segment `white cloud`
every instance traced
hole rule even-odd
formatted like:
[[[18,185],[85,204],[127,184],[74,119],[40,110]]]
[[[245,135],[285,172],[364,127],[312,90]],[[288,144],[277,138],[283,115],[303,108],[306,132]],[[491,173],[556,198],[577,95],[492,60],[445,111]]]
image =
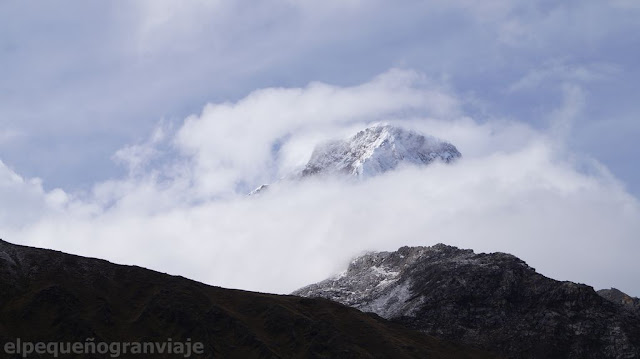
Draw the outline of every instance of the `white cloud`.
[[[478,122],[461,114],[459,97],[413,72],[393,70],[359,86],[343,87],[314,83],[302,88],[272,88],[255,91],[237,102],[206,105],[201,114],[188,117],[173,135],[157,136],[120,156],[148,165],[127,178],[97,184],[91,193],[81,197],[59,192],[45,193],[38,183],[29,183],[7,169],[2,191],[20,193],[10,202],[19,202],[22,196],[36,198],[26,208],[37,208],[45,197],[59,206],[32,219],[23,210],[20,220],[4,216],[2,224],[5,239],[147,267],[222,286],[264,291],[287,292],[341,270],[350,257],[367,250],[393,250],[404,245],[431,245],[439,242],[486,251],[502,251],[516,254],[544,274],[558,279],[585,282],[599,288],[614,286],[638,296],[640,292],[635,274],[639,268],[634,256],[640,248],[636,238],[640,228],[640,206],[604,168],[566,152],[552,133],[543,133],[522,123],[500,120]],[[409,127],[452,141],[463,154],[463,159],[452,165],[435,164],[426,168],[406,168],[359,183],[344,183],[339,180],[294,182],[281,181],[261,196],[246,197],[237,183],[257,184],[261,180],[273,180],[305,161],[315,142],[332,134],[347,135],[372,122],[385,121]],[[178,153],[173,159],[158,166],[133,154],[150,153],[162,143],[170,143]],[[569,89],[565,108],[574,108],[576,104]],[[567,109],[559,109],[559,117],[575,115]]]
[[[129,172],[129,176],[133,176],[140,175],[150,163],[153,159],[157,158],[160,154],[157,148],[159,144],[166,140],[167,132],[171,131],[170,126],[160,123],[156,128],[148,139],[142,143],[126,146],[118,150],[112,157],[114,161],[127,166]]]
[[[294,134],[313,132],[314,136],[341,126],[368,121],[383,120],[409,111],[427,113],[442,117],[455,115],[458,111],[456,99],[444,92],[418,87],[425,85],[426,79],[414,72],[403,70],[391,70],[369,82],[358,86],[342,88],[321,83],[312,83],[305,88],[272,88],[255,91],[236,103],[211,104],[206,106],[200,115],[187,118],[177,134],[175,143],[181,152],[194,158],[195,179],[201,187],[203,195],[216,194],[225,189],[233,188],[234,183],[245,179],[253,184],[274,179],[268,177],[271,168],[276,164],[272,148],[276,142]]]
[[[0,224],[5,226],[10,225],[15,228],[21,228],[29,225],[38,220],[43,216],[64,207],[65,204],[68,199],[66,195],[62,190],[58,189],[49,192],[45,192],[42,186],[42,180],[38,178],[24,178],[16,173],[0,160],[0,198],[2,198],[4,204],[0,210]]]

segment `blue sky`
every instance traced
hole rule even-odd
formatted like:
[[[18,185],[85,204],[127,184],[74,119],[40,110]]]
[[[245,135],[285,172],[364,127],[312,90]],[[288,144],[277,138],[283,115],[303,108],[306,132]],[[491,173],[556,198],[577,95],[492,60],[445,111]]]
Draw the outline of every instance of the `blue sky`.
[[[640,130],[638,95],[640,88],[640,3],[634,0],[528,1],[367,1],[363,0],[173,1],[156,0],[116,2],[68,0],[54,3],[1,2],[0,9],[0,159],[5,164],[4,203],[19,209],[5,214],[0,224],[19,241],[100,256],[75,240],[62,245],[44,230],[57,214],[71,218],[78,238],[91,233],[82,228],[100,222],[104,231],[120,226],[114,218],[142,218],[140,224],[164,215],[203,210],[200,206],[218,206],[215,200],[277,178],[304,162],[316,141],[336,135],[346,135],[371,122],[396,120],[450,140],[464,149],[463,156],[502,166],[501,154],[537,153],[541,170],[550,170],[548,180],[557,190],[543,209],[562,201],[569,192],[595,206],[622,211],[618,219],[635,212],[640,191],[640,171],[636,163]],[[115,250],[101,257],[176,271],[209,282],[223,279],[206,277],[202,268],[184,269],[184,261],[167,264],[165,252],[146,257],[128,257]],[[338,263],[318,260],[317,270],[281,288],[275,285],[264,289],[287,290],[338,269]],[[515,248],[498,241],[487,246],[462,241],[470,247],[526,253],[531,243]],[[637,234],[633,216],[621,225],[620,244]],[[350,250],[389,248],[404,243],[360,242]],[[579,236],[567,227],[557,233],[550,217],[546,232]],[[128,205],[143,198],[153,202],[156,210]],[[573,279],[572,274],[549,264],[549,273]],[[533,198],[539,183],[514,198]],[[598,202],[608,196],[622,199],[623,204]],[[619,246],[620,253],[636,248],[635,242]],[[252,289],[252,282],[239,278],[237,286]],[[591,212],[566,223],[599,217]],[[274,158],[272,151],[275,142],[284,149]],[[128,239],[141,235],[133,231],[121,234]],[[567,173],[555,176],[558,163]],[[531,143],[546,142],[544,151]],[[611,277],[598,279],[598,284],[611,282]],[[212,229],[206,236],[225,235]],[[621,282],[639,294],[640,288]],[[509,168],[526,171],[514,162]],[[460,211],[471,210],[460,201]],[[524,260],[542,261],[542,255]],[[615,263],[615,252],[606,263]]]

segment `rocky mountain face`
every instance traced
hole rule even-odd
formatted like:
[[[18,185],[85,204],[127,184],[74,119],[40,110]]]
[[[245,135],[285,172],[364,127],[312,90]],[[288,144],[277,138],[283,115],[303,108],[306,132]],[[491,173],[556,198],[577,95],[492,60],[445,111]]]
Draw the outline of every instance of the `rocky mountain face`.
[[[331,141],[317,146],[313,152],[309,161],[301,173],[302,177],[319,174],[345,174],[360,177],[371,177],[394,169],[401,163],[407,163],[419,165],[426,165],[436,160],[448,163],[462,156],[460,152],[451,144],[429,136],[422,135],[412,131],[389,125],[380,125],[364,129],[348,139]]]
[[[169,337],[174,342],[202,343],[204,354],[191,356],[199,358],[487,358],[495,357],[482,351],[436,339],[418,332],[328,300],[266,294],[219,288],[137,267],[118,265],[101,260],[81,257],[48,250],[13,245],[0,240],[0,358],[19,358],[22,354],[11,355],[3,351],[5,343],[28,342],[87,342],[89,338],[93,343],[136,342],[166,343]],[[123,354],[119,357],[181,358],[185,355],[165,353],[151,356]],[[111,355],[73,355],[59,357],[107,358]],[[38,355],[34,353],[28,357],[51,358],[50,354]]]
[[[599,290],[597,293],[606,299],[612,302],[620,305],[624,308],[633,312],[640,314],[640,298],[632,297],[626,294],[615,288],[607,289]]]
[[[439,244],[431,247],[403,247],[394,252],[370,253],[353,260],[346,271],[337,276],[301,289],[292,294],[303,296],[327,298],[383,317],[440,338],[458,340],[464,343],[491,350],[510,358],[640,358],[640,314],[624,306],[630,300],[607,292],[598,294],[589,286],[568,282],[559,282],[539,274],[520,259],[505,253],[477,254],[469,250]]]

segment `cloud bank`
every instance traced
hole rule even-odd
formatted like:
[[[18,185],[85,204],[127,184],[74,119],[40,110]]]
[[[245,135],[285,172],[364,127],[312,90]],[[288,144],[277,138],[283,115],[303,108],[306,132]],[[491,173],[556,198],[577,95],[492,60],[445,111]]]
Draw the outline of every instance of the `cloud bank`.
[[[39,180],[24,179],[4,165],[0,166],[0,191],[15,207],[0,213],[0,230],[8,241],[107,259],[118,263],[135,264],[225,287],[284,293],[341,271],[352,257],[368,250],[394,250],[403,245],[432,245],[440,242],[481,251],[501,251],[515,254],[549,277],[586,283],[598,288],[615,286],[634,295],[640,295],[637,277],[640,267],[635,258],[640,249],[640,205],[599,162],[569,153],[556,126],[579,116],[582,106],[579,90],[568,89],[562,106],[548,114],[549,130],[539,130],[520,122],[496,118],[471,118],[465,115],[466,98],[418,72],[394,69],[357,86],[338,86],[315,82],[301,88],[267,88],[255,91],[235,102],[210,103],[199,113],[174,124],[163,123],[144,141],[124,147],[113,158],[128,167],[127,177],[101,182],[85,193],[67,193],[61,190],[44,191]],[[436,164],[424,168],[406,167],[356,184],[335,179],[297,182],[279,179],[305,164],[317,142],[337,136],[347,136],[377,121],[395,124],[448,140],[462,152],[463,158],[452,165]],[[277,182],[263,195],[247,197],[246,193],[260,184]]]

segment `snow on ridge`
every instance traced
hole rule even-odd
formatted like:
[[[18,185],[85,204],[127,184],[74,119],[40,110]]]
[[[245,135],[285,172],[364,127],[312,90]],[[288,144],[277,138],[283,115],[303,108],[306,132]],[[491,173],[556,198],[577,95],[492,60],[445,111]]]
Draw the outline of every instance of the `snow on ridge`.
[[[423,302],[422,296],[416,296],[412,291],[415,278],[410,276],[411,268],[418,264],[426,261],[431,264],[440,262],[452,264],[456,266],[475,265],[489,265],[483,261],[482,257],[476,256],[472,250],[467,250],[441,244],[437,244],[432,246],[402,247],[393,252],[372,252],[366,253],[352,260],[346,270],[333,277],[318,283],[307,286],[296,291],[291,294],[304,296],[323,297],[351,306],[364,311],[374,312],[385,318],[390,318],[400,314],[412,315]]]

